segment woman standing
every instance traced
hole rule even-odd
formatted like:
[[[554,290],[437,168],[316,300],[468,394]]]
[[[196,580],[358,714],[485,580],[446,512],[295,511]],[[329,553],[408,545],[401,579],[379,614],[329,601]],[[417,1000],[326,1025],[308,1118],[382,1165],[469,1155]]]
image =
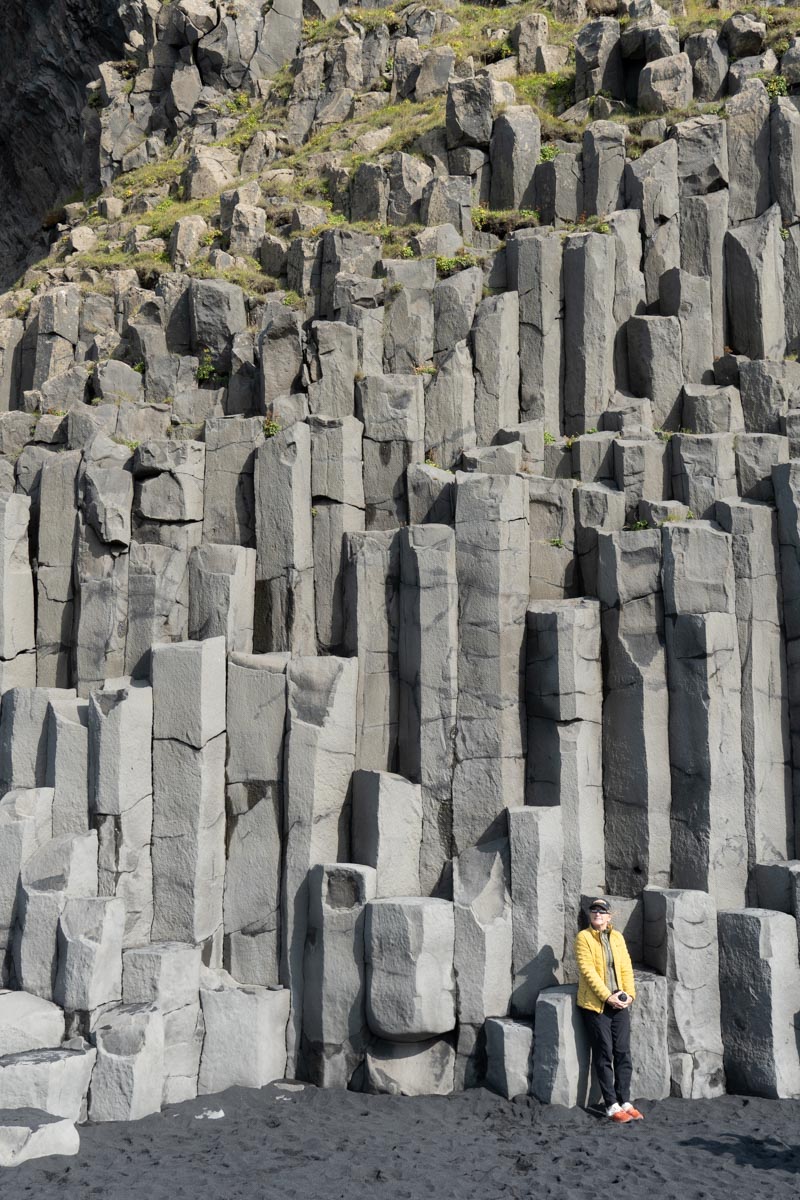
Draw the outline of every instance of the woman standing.
[[[642,1119],[642,1115],[630,1102],[632,1063],[630,1051],[630,1007],[635,997],[633,969],[624,936],[612,927],[610,903],[602,897],[591,901],[589,908],[589,928],[579,931],[575,941],[575,952],[580,975],[577,1003],[581,1011],[592,1049],[593,1061],[608,1117],[620,1124]]]

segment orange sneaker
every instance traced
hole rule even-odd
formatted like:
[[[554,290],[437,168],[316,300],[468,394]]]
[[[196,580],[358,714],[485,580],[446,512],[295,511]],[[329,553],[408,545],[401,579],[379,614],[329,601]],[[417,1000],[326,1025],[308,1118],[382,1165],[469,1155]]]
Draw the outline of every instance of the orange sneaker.
[[[621,1124],[628,1123],[633,1119],[627,1111],[621,1109],[610,1115],[610,1119],[614,1122]]]
[[[643,1114],[630,1104],[621,1110],[633,1120],[644,1120]]]

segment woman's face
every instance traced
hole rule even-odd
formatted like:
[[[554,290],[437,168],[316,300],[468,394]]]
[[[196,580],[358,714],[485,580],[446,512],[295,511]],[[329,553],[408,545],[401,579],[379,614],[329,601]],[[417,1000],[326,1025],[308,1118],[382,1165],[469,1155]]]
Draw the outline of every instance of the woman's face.
[[[610,920],[610,914],[606,912],[590,910],[589,915],[590,924],[592,929],[602,932],[606,929]]]

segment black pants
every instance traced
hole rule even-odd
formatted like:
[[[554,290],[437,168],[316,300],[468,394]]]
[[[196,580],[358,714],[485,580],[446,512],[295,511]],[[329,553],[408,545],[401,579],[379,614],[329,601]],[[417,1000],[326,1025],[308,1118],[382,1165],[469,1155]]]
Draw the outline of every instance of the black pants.
[[[630,1051],[630,1011],[626,1009],[620,1010],[606,1004],[603,1011],[599,1013],[585,1009],[581,1010],[591,1045],[593,1062],[604,1101],[607,1107],[617,1102],[621,1104],[629,1103],[632,1073],[632,1061]]]

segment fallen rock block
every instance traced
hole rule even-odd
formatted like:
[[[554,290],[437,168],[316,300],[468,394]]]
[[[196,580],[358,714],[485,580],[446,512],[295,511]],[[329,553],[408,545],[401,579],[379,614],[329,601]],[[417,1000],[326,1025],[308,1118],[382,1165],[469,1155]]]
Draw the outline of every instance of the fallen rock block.
[[[366,1081],[365,1088],[366,1092],[410,1096],[433,1095],[450,1095],[453,1089],[456,1054],[452,1038],[439,1038],[424,1042],[402,1043],[379,1041],[373,1043],[366,1056]]]
[[[20,991],[0,991],[0,1057],[6,1056],[33,1050],[59,1047],[64,1038],[65,1023],[63,1011],[55,1004],[40,997]]]
[[[398,898],[372,901],[367,907],[365,930],[365,951],[367,967],[367,1017],[370,1028],[377,1036],[400,1042],[416,1041],[448,1032],[456,1025],[454,960],[454,906],[446,900],[427,898]]]
[[[78,1039],[69,1045],[56,1049],[27,1051],[0,1059],[0,1109],[33,1108],[76,1122],[84,1119],[86,1097],[97,1055],[96,1049]]]
[[[200,996],[206,1031],[198,1081],[198,1095],[215,1093],[232,1086],[261,1087],[274,1080],[284,1078],[286,1066],[286,1032],[289,1015],[290,993],[288,989],[271,989],[253,985],[237,985],[228,972],[204,970],[201,975]]]
[[[78,1153],[80,1142],[79,1133],[73,1122],[35,1109],[18,1109],[14,1110],[0,1110],[0,1167],[16,1166],[27,1161],[56,1155],[71,1156]]]
[[[515,1096],[528,1093],[530,1089],[534,1036],[532,1024],[513,1020],[491,1018],[485,1022],[487,1067],[486,1082],[488,1087],[509,1099]]]
[[[92,1075],[88,1117],[94,1122],[136,1120],[161,1110],[164,1079],[164,1032],[162,1014],[152,1005],[118,1005],[106,1011],[92,1034],[97,1050],[97,1061]]]

